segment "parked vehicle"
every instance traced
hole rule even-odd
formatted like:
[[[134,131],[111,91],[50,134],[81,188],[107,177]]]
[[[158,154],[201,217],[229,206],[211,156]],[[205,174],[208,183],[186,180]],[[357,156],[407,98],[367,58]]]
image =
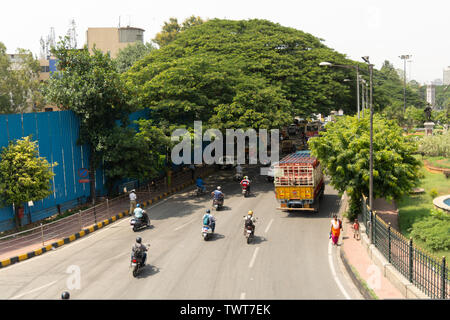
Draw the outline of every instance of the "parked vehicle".
[[[280,204],[279,210],[301,210],[318,212],[319,208],[319,202],[324,192],[324,179],[321,165],[318,159],[310,155],[309,149],[302,151],[298,151],[287,156],[280,160],[278,164],[274,166],[275,173],[274,182],[276,197]]]
[[[206,193],[207,192],[202,189],[204,188],[202,188],[198,186],[197,185],[196,192],[196,196],[200,196]]]

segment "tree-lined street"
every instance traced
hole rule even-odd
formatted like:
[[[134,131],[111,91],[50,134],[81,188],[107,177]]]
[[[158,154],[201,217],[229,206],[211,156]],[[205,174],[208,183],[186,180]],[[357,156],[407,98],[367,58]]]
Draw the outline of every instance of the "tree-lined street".
[[[7,268],[0,270],[1,299],[58,299],[62,291],[69,290],[73,299],[333,299],[360,298],[351,281],[343,274],[337,254],[337,248],[333,248],[329,257],[328,230],[332,214],[338,212],[340,198],[332,188],[326,187],[321,210],[318,214],[302,213],[286,213],[275,209],[277,205],[273,191],[273,185],[258,177],[252,189],[254,196],[247,198],[242,197],[238,183],[230,183],[230,172],[222,171],[206,180],[209,191],[220,183],[226,195],[224,211],[213,212],[217,219],[216,234],[210,241],[204,241],[201,236],[201,220],[206,208],[211,208],[211,201],[208,195],[196,197],[191,187],[147,209],[153,227],[135,233],[131,229],[127,218],[89,236],[54,251]],[[129,265],[131,248],[137,236],[143,237],[143,243],[151,243],[146,267],[138,278],[133,278]],[[247,244],[243,235],[243,216],[251,208],[257,218],[255,243]],[[79,270],[80,288],[76,289],[76,270]],[[254,167],[250,172],[250,177],[257,177],[258,171]]]

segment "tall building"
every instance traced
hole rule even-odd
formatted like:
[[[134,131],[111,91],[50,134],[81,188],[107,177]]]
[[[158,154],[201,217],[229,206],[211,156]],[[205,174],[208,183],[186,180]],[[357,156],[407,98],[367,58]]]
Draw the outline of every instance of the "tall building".
[[[449,66],[445,68],[444,67],[443,74],[443,84],[446,85],[450,85],[450,66]]]
[[[426,90],[426,100],[429,105],[433,108],[435,108],[435,85],[433,84],[428,84]]]
[[[120,49],[122,49],[126,47],[130,44],[137,42],[143,43],[143,35],[145,30],[139,28],[129,27],[121,27],[117,28],[88,28],[86,33],[87,45],[91,53],[94,46],[98,49],[105,53],[109,52],[112,58],[116,57]]]

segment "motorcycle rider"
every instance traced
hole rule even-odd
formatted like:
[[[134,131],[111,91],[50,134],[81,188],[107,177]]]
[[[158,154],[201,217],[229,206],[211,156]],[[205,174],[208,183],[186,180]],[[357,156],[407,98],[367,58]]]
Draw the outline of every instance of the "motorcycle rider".
[[[207,224],[211,229],[211,230],[214,234],[215,226],[215,218],[211,213],[209,209],[207,209],[205,215],[203,217],[202,221],[204,222],[206,217],[208,217],[208,224]]]
[[[137,237],[136,240],[136,242],[132,248],[132,257],[136,254],[142,253],[142,264],[145,265],[147,255],[146,251],[148,251],[148,249],[144,244],[143,246],[142,241],[141,237]]]
[[[141,208],[139,202],[137,205],[136,203],[136,208],[133,213],[136,219],[144,219],[145,222],[148,223],[148,216],[146,212]]]
[[[204,182],[201,177],[198,177],[196,180],[196,185],[197,187],[202,189],[202,192],[205,192],[206,191],[206,187],[204,186]]]
[[[248,213],[248,215],[244,217],[244,236],[247,227],[250,226],[252,227],[252,233],[254,236],[255,228],[255,224],[256,220],[253,215],[253,211],[251,210],[249,210]]]
[[[249,181],[248,176],[244,176],[243,180],[240,183],[242,187],[246,187],[249,193],[250,193],[250,179]]]
[[[219,185],[216,190],[214,190],[211,194],[213,195],[214,199],[220,200],[221,198],[223,201],[224,196],[223,191],[222,193],[221,188]]]

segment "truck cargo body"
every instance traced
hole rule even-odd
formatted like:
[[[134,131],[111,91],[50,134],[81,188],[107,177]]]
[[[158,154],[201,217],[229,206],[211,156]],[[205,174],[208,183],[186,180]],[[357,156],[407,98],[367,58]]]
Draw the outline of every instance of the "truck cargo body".
[[[274,181],[276,197],[280,204],[279,210],[301,210],[318,211],[319,201],[324,191],[324,182],[322,169],[320,163],[316,158],[311,156],[310,150],[298,151],[283,158],[274,168]]]

